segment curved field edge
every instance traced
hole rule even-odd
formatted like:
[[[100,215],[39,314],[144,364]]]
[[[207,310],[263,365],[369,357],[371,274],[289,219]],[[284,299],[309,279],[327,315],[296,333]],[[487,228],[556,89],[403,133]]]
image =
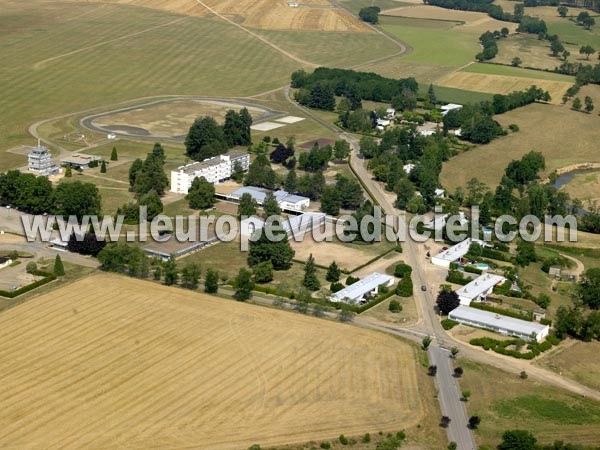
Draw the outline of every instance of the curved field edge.
[[[114,275],[99,274],[35,298],[0,315],[2,340],[0,404],[2,410],[0,444],[26,448],[132,446],[145,447],[159,443],[162,448],[188,446],[216,449],[238,448],[256,443],[276,445],[371,432],[402,429],[426,420],[419,385],[419,374],[414,347],[390,336],[346,325],[225,300]]]

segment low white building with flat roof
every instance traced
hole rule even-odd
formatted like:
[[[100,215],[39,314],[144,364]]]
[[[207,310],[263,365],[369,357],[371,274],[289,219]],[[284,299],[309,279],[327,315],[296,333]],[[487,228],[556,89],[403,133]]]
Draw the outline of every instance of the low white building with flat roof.
[[[384,286],[388,287],[393,285],[394,281],[394,277],[384,274],[375,272],[370,275],[347,287],[333,294],[328,299],[333,302],[342,302],[351,304],[363,302],[366,296],[378,294],[379,287]]]
[[[463,105],[450,103],[449,104],[441,106],[442,113],[441,113],[444,117],[449,111],[454,110],[462,109]]]
[[[244,171],[248,170],[250,162],[250,155],[247,153],[230,153],[226,155],[220,155],[200,162],[196,162],[181,166],[171,172],[171,191],[182,194],[187,194],[195,178],[203,177],[212,184],[216,184],[230,178],[234,172],[236,163],[240,165]]]
[[[514,336],[522,339],[528,341],[534,340],[540,343],[549,333],[549,326],[538,323],[515,318],[461,305],[449,313],[449,319],[453,320],[466,325],[482,328],[499,333],[503,335]]]
[[[486,296],[492,293],[494,287],[506,281],[505,277],[499,275],[489,274],[487,273],[480,276],[466,285],[457,290],[456,292],[459,298],[461,305],[469,306],[473,302],[485,300]]]
[[[317,228],[324,224],[326,220],[326,213],[307,212],[297,216],[292,216],[282,220],[281,226],[290,238],[294,238],[295,237],[299,239],[303,237],[305,233]],[[252,216],[245,219],[240,222],[240,232],[241,236],[248,237],[257,230],[264,228],[265,224],[264,220],[256,216]]]
[[[306,209],[310,206],[310,199],[307,197],[291,194],[284,190],[280,190],[272,192],[280,208],[284,210],[302,211]],[[226,197],[231,200],[239,201],[244,194],[250,194],[257,204],[262,206],[269,191],[268,190],[252,186],[246,186],[236,190]]]
[[[463,257],[468,253],[470,245],[473,243],[476,243],[487,248],[490,245],[481,240],[468,238],[459,243],[443,251],[436,255],[431,258],[431,262],[436,265],[444,267],[449,268],[451,263],[457,261]]]

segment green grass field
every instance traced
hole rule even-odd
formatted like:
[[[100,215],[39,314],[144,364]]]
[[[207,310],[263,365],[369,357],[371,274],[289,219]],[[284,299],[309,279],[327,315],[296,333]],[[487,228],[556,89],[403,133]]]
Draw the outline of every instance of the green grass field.
[[[554,22],[548,23],[548,32],[552,34],[558,34],[561,40],[565,42],[580,45],[590,45],[596,49],[600,49],[600,25],[597,18],[596,19],[597,24],[589,31],[582,27],[572,22],[567,20],[559,22]]]
[[[371,6],[378,6],[382,10],[394,8],[410,5],[414,3],[408,2],[404,2],[400,0],[341,0],[340,3],[351,11],[357,14],[361,8]]]
[[[556,81],[561,81],[574,82],[574,77],[550,72],[519,68],[495,64],[475,63],[463,69],[464,72],[485,74],[506,76],[515,77],[536,79]]]
[[[538,439],[539,443],[550,444],[556,440],[589,445],[598,443],[600,436],[600,404],[554,387],[539,383],[531,379],[521,380],[518,375],[500,372],[495,368],[460,358],[458,364],[464,368],[464,374],[459,383],[462,389],[470,390],[472,395],[466,404],[469,415],[478,415],[481,419],[481,423],[475,433],[480,449],[494,449],[501,439],[501,435],[505,430],[518,428],[531,431]]]

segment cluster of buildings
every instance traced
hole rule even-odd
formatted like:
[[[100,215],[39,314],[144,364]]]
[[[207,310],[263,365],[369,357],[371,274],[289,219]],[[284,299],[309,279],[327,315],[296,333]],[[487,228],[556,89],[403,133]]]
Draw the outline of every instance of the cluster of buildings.
[[[280,208],[284,210],[297,212],[306,210],[310,205],[310,200],[308,197],[292,194],[284,190],[278,190],[273,192],[273,194]],[[222,196],[227,200],[229,200],[238,203],[244,194],[249,194],[256,202],[260,206],[264,204],[265,199],[270,191],[261,188],[250,186],[246,186],[236,190],[230,194]]]
[[[51,153],[47,147],[41,145],[41,141],[38,141],[38,145],[31,150],[28,155],[28,170],[33,173],[40,176],[50,176],[61,172],[60,167],[53,161]],[[61,166],[69,166],[76,169],[84,169],[89,167],[91,162],[100,162],[102,158],[99,156],[80,154],[74,154],[60,159]]]
[[[226,155],[221,155],[199,162],[195,162],[179,167],[171,172],[171,191],[176,193],[187,194],[195,178],[203,177],[209,182],[213,184],[217,184],[231,177],[234,172],[237,163],[244,171],[248,170],[250,163],[250,155],[247,153],[239,153],[233,152]]]

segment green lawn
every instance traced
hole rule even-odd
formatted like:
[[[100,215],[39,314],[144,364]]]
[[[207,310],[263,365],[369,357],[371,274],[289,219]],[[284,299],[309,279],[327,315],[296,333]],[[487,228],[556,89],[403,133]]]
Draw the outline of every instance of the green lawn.
[[[412,52],[402,58],[406,61],[447,66],[452,68],[461,66],[473,61],[475,54],[480,51],[477,34],[443,29],[427,28],[419,26],[423,19],[401,19],[389,17],[381,17],[381,28],[405,42],[413,48]],[[447,27],[447,23],[438,21],[425,21],[440,23]]]
[[[403,2],[400,0],[341,0],[340,3],[356,14],[358,14],[359,10],[364,7],[373,6],[378,6],[382,10],[412,5],[407,2]]]
[[[550,72],[533,70],[502,65],[481,63],[474,63],[463,69],[464,72],[508,76],[556,81],[565,81],[574,82],[574,77]]]
[[[590,45],[597,50],[600,49],[600,23],[598,23],[598,18],[596,18],[596,24],[590,31],[570,21],[547,23],[549,34],[558,34],[561,40],[568,43],[576,44],[580,46],[585,44]]]
[[[478,103],[482,101],[491,101],[493,97],[493,94],[458,89],[434,85],[434,89],[436,96],[436,98],[439,102],[464,104],[473,103]],[[429,85],[425,83],[421,83],[419,87],[419,96],[423,97],[428,93]]]

